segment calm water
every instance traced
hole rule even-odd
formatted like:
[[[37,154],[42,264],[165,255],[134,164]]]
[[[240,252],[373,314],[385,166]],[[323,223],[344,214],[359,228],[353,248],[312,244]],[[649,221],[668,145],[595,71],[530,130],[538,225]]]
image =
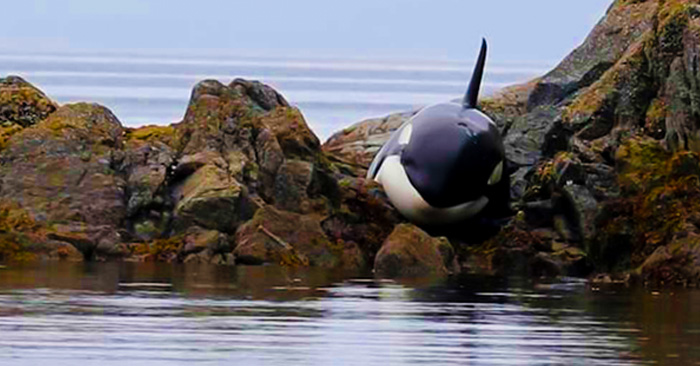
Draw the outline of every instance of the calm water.
[[[0,269],[0,365],[112,365],[237,364],[262,365],[383,365],[581,365],[700,364],[700,308],[700,292],[687,291],[658,293],[650,290],[596,289],[576,280],[537,285],[523,280],[464,276],[441,282],[401,283],[328,272],[296,272],[273,267],[223,267],[140,264],[52,264],[34,267]]]
[[[0,77],[11,74],[19,75],[38,86],[57,102],[93,101],[108,106],[117,115],[124,125],[166,124],[180,120],[184,114],[193,84],[207,78],[214,78],[226,83],[237,77],[261,80],[276,88],[293,104],[299,106],[314,130],[322,139],[355,122],[370,117],[380,117],[393,112],[411,110],[427,104],[447,101],[461,96],[466,88],[472,68],[472,60],[461,62],[430,61],[313,59],[271,58],[192,54],[82,54],[78,53],[52,54],[19,54],[0,51]],[[551,65],[529,64],[500,64],[493,62],[488,65],[483,86],[484,93],[543,74]]]

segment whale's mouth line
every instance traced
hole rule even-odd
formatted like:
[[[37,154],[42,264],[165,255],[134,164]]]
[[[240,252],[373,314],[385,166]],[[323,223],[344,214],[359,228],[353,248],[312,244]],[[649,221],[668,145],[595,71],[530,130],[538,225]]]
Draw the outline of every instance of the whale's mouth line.
[[[400,213],[413,222],[426,225],[449,224],[469,219],[483,210],[490,200],[485,196],[480,196],[474,200],[448,207],[435,207],[429,204],[415,188],[409,179],[403,166],[400,161],[400,157],[396,155],[386,157],[376,176],[376,181],[383,185],[390,200]]]
[[[489,185],[486,178],[481,179],[477,178],[483,174],[474,174],[469,177],[470,181],[468,188],[460,189],[465,184],[459,184],[455,182],[464,182],[464,177],[459,174],[444,174],[439,177],[434,174],[424,174],[416,165],[412,160],[404,160],[400,157],[401,167],[409,183],[426,203],[428,205],[436,209],[449,209],[463,205],[480,199],[482,195],[476,192],[483,192],[488,189]],[[449,172],[455,172],[463,168],[458,164],[452,164],[448,166],[443,166],[442,173]]]

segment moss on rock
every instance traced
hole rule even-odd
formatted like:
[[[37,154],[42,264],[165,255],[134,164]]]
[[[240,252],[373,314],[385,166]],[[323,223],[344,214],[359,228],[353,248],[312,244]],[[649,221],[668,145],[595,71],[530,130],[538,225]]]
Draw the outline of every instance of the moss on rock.
[[[18,125],[22,127],[27,127],[35,124],[44,119],[56,110],[57,105],[52,101],[42,92],[21,78],[16,76],[9,76],[5,78],[0,78],[0,124],[3,127],[9,127],[13,125]]]
[[[658,141],[642,137],[633,137],[621,146],[616,157],[619,162],[619,171],[618,180],[623,195],[619,198],[606,203],[605,214],[599,220],[600,233],[594,245],[590,250],[594,257],[601,265],[609,268],[629,266],[633,268],[639,266],[660,247],[667,245],[678,238],[695,232],[694,223],[700,212],[700,159],[696,153],[687,151],[673,153],[666,151]]]
[[[7,262],[26,261],[34,259],[35,255],[30,251],[31,241],[27,235],[37,232],[39,228],[30,214],[26,211],[13,204],[4,203],[0,205],[0,262]]]

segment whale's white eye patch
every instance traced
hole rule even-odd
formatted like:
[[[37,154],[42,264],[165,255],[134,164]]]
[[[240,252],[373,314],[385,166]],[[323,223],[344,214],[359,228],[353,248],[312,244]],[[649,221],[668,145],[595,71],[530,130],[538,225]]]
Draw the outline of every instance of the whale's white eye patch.
[[[503,161],[501,161],[494,169],[488,181],[488,185],[494,185],[501,181],[503,170]]]
[[[412,132],[412,124],[409,123],[403,128],[399,137],[398,144],[403,145],[408,144],[410,141],[411,136]]]

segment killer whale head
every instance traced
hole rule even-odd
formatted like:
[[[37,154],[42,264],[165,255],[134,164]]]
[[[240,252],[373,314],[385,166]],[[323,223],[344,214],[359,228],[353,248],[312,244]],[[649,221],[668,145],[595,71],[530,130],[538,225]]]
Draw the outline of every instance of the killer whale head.
[[[444,104],[427,108],[412,124],[410,140],[403,149],[400,160],[411,183],[429,205],[438,208],[446,208],[477,199],[485,194],[490,185],[498,183],[501,179],[504,150],[499,130],[484,114],[474,109],[463,109],[457,105]]]
[[[384,187],[390,200],[402,214],[413,221],[435,224],[449,223],[470,217],[482,210],[493,198],[494,186],[501,182],[505,155],[500,132],[492,120],[476,108],[485,65],[487,46],[486,41],[482,39],[482,45],[473,74],[462,102],[441,103],[424,108],[397,130],[376,156],[368,172],[368,177],[377,179]]]

